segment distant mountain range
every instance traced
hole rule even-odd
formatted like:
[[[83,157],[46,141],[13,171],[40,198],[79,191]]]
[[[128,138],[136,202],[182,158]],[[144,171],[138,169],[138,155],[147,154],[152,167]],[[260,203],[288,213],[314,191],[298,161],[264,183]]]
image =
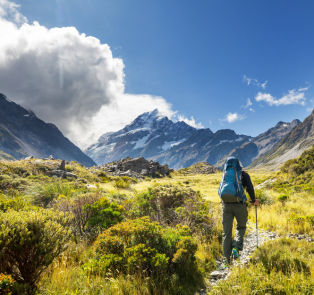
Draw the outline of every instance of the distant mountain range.
[[[62,159],[70,161],[74,160],[86,166],[94,166],[95,162],[63,135],[55,125],[40,120],[32,111],[28,111],[19,105],[11,101],[4,95],[0,93],[0,159],[20,159],[28,156],[32,156],[40,158],[46,158],[52,155],[57,159]]]
[[[251,168],[264,166],[276,168],[289,159],[297,157],[306,149],[310,148],[314,143],[314,112],[302,122],[296,119],[290,123],[280,122],[274,127],[255,137],[237,134],[233,130],[224,129],[213,132],[209,129],[197,129],[182,121],[174,122],[156,110],[139,115],[133,122],[119,131],[106,133],[100,137],[98,141],[87,148],[84,153],[60,132],[55,125],[40,120],[32,111],[28,111],[19,105],[11,101],[4,95],[0,93],[0,160],[20,159],[30,155],[40,158],[52,157],[70,161],[74,160],[86,166],[91,166],[105,164],[127,157],[142,157],[156,161],[162,165],[167,164],[174,169],[185,168],[200,162],[206,162],[220,168],[227,157],[232,156],[238,157],[245,167]]]
[[[280,122],[274,127],[254,138],[250,136],[236,134],[233,130],[227,129],[220,130],[214,133],[209,129],[197,129],[190,126],[183,122],[174,123],[157,110],[139,115],[135,120],[120,131],[107,133],[100,137],[96,143],[87,148],[85,152],[98,164],[103,164],[111,162],[127,156],[136,157],[142,156],[157,161],[161,164],[168,164],[171,168],[178,169],[190,166],[200,162],[205,161],[218,167],[222,166],[227,156],[235,156],[239,157],[244,166],[248,166],[254,161],[275,147],[278,142],[301,123],[299,120],[295,120],[290,123]]]
[[[314,143],[314,110],[302,123],[301,123],[284,137],[281,140],[274,148],[255,160],[249,167],[258,167],[262,166],[274,167],[278,167],[288,160],[295,158],[301,155],[303,151],[310,148]]]

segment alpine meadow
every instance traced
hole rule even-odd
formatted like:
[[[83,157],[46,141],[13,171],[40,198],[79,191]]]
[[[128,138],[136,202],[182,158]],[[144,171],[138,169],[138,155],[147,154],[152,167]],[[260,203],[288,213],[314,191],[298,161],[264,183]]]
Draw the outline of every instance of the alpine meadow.
[[[119,0],[0,0],[0,295],[307,295],[314,294],[314,124],[313,59],[314,2],[310,0],[239,1]]]

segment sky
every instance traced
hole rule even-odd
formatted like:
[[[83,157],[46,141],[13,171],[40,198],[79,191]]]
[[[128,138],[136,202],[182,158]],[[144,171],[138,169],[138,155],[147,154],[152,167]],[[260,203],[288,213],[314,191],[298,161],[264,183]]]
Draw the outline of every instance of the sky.
[[[155,0],[44,0],[18,0],[14,1],[0,0],[0,91],[10,99],[35,112],[39,118],[57,125],[64,134],[81,147],[89,145],[105,132],[119,130],[142,113],[156,108],[174,120],[183,120],[196,128],[209,128],[214,132],[220,129],[234,129],[236,133],[255,136],[276,125],[279,121],[290,122],[295,119],[304,120],[314,107],[314,17],[314,2],[310,0],[292,1],[212,0]]]

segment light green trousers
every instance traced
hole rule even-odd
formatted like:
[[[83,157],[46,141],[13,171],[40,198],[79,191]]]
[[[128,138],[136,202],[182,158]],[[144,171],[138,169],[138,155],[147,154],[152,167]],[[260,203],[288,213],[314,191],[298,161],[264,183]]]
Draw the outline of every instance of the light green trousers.
[[[223,255],[228,261],[230,264],[230,259],[232,247],[237,246],[240,251],[243,249],[243,239],[246,229],[246,225],[248,217],[248,213],[247,209],[246,204],[234,203],[222,204],[222,214],[223,236]],[[237,222],[236,230],[234,239],[232,242],[232,230],[234,217],[236,218]]]

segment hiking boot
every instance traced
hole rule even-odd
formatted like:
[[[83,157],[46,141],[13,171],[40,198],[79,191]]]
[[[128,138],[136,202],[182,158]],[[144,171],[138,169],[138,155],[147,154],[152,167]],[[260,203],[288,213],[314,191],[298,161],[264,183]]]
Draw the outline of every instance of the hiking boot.
[[[239,257],[239,252],[237,247],[236,246],[232,249],[232,253],[233,259],[237,260]]]
[[[229,268],[230,264],[229,264],[227,259],[226,259],[223,261],[222,268],[225,269]]]

